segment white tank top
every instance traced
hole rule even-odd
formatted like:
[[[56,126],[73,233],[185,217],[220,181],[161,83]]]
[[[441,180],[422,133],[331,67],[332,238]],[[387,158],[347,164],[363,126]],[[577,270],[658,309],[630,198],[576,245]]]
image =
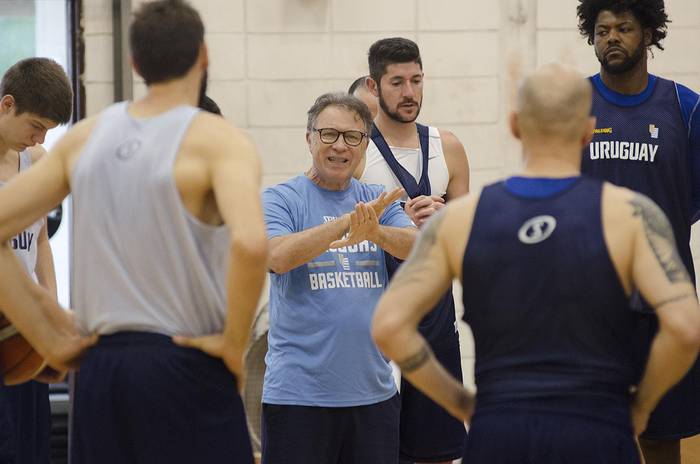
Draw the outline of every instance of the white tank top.
[[[12,238],[10,242],[15,254],[22,263],[29,275],[35,278],[35,270],[37,259],[37,247],[39,235],[44,223],[44,219],[40,219]],[[19,152],[19,172],[28,169],[32,164],[31,155],[28,151]],[[0,187],[6,182],[0,181]]]
[[[445,196],[449,181],[449,173],[445,159],[440,135],[437,128],[430,126],[429,131],[429,141],[428,172],[432,195]],[[376,145],[370,140],[366,153],[366,159],[365,168],[359,180],[364,183],[384,185],[386,190],[392,190],[402,185],[384,159]],[[407,148],[390,146],[391,150],[396,159],[418,182],[422,172],[422,154],[420,148]],[[405,201],[409,198],[405,194],[401,201]]]
[[[184,135],[198,109],[183,105],[151,118],[136,119],[127,114],[127,102],[115,104],[103,111],[77,162],[71,177],[73,205],[73,298],[77,317],[86,330],[103,334],[129,330],[153,332],[164,334],[203,335],[222,331],[226,312],[225,284],[229,230],[224,226],[210,226],[199,221],[185,209],[175,184],[173,168]]]

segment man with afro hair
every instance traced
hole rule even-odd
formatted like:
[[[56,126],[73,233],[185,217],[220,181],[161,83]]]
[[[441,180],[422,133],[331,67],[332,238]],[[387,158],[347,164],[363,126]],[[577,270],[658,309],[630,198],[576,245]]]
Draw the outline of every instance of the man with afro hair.
[[[695,275],[690,247],[690,230],[700,208],[700,115],[695,114],[700,99],[696,93],[675,82],[650,74],[647,68],[648,56],[653,47],[663,50],[662,42],[667,34],[668,19],[663,0],[580,0],[577,9],[580,32],[593,47],[600,64],[600,72],[590,78],[594,88],[592,113],[597,119],[592,142],[582,156],[582,172],[646,194],[658,204],[670,220],[682,261],[694,279]],[[669,391],[650,415],[647,428],[639,439],[647,464],[680,463],[680,439],[700,433],[700,366],[696,359],[695,365],[682,381]],[[632,298],[632,309],[638,312],[641,323],[634,361],[640,372],[649,352],[651,341],[658,328],[658,321],[651,307],[659,302],[647,302],[637,295]],[[654,235],[654,224],[648,224],[648,234]],[[674,274],[668,269],[669,279]]]

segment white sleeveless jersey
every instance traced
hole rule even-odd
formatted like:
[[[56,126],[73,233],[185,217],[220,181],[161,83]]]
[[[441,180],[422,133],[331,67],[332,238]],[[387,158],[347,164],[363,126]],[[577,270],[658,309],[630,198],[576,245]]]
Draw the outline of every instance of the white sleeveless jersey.
[[[449,174],[444,155],[441,138],[437,128],[430,126],[429,131],[429,141],[428,172],[432,195],[444,196],[449,182]],[[366,154],[366,161],[364,170],[360,178],[360,182],[384,185],[387,191],[401,187],[401,183],[386,162],[376,145],[370,139]],[[422,172],[422,154],[420,148],[391,147],[392,153],[396,159],[418,182]],[[404,195],[401,201],[408,201],[408,196]]]
[[[35,270],[37,259],[37,248],[39,235],[44,224],[45,219],[40,219],[18,234],[11,239],[10,244],[13,249],[15,254],[19,259],[29,274],[35,279]],[[32,162],[31,155],[28,151],[24,151],[19,154],[19,170],[20,172],[29,168]],[[0,187],[6,183],[0,180]]]
[[[181,106],[150,118],[136,119],[127,113],[127,102],[116,103],[102,112],[77,162],[71,177],[73,205],[73,294],[76,316],[87,331],[103,334],[132,330],[166,334],[201,335],[222,332],[226,313],[226,296],[225,287],[229,231],[225,226],[210,226],[199,221],[185,209],[175,184],[173,170],[182,139],[198,110],[188,106]]]

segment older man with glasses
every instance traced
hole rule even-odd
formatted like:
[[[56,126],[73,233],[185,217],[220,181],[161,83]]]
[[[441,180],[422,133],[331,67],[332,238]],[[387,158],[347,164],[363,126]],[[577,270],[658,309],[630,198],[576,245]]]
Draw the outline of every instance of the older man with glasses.
[[[351,177],[367,147],[372,118],[366,105],[353,96],[344,94],[323,94],[309,110],[306,136],[313,163],[307,172],[266,190],[263,195],[270,250],[269,269],[271,273],[269,349],[263,391],[263,463],[320,463],[394,464],[398,461],[399,401],[391,367],[371,340],[370,325],[375,306],[387,283],[384,252],[399,258],[407,257],[416,235],[416,229],[396,201],[403,191],[383,192],[382,186],[362,184]]]

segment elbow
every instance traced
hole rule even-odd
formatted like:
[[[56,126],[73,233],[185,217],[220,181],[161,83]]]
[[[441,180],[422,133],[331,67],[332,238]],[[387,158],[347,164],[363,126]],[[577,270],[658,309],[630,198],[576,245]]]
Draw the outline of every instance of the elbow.
[[[679,334],[679,339],[683,345],[685,347],[690,350],[693,350],[697,352],[700,350],[700,317],[697,317],[693,324],[690,325],[682,330],[682,334]]]
[[[371,333],[373,341],[381,351],[391,358],[391,354],[393,343],[396,335],[400,329],[400,325],[386,304],[380,301],[372,321],[371,328]]]
[[[374,342],[381,351],[386,354],[387,348],[390,343],[390,330],[388,330],[388,327],[381,318],[375,318],[372,323],[371,332],[372,338]]]
[[[267,259],[267,268],[270,272],[274,272],[276,274],[285,274],[300,265],[298,264],[295,265],[292,257],[284,247],[276,247],[274,246],[270,248],[270,253]]]
[[[698,352],[700,349],[700,309],[694,306],[693,311],[688,312],[685,317],[677,318],[668,324],[668,328],[675,341],[685,350]]]
[[[268,270],[273,273],[278,275],[288,273],[291,269],[283,261],[279,259],[274,259],[271,255],[268,260]]]
[[[268,270],[276,274],[284,274],[290,271],[292,268],[286,254],[281,252],[282,251],[276,248],[277,247],[271,249],[267,259],[267,266]]]

